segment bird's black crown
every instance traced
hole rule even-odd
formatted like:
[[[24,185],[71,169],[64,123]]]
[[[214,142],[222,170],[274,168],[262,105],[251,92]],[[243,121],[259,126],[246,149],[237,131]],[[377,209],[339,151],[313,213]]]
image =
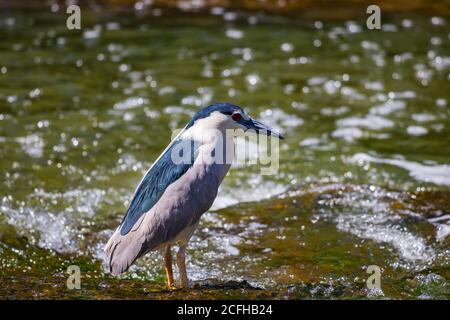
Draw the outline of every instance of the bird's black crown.
[[[243,112],[243,109],[240,107],[229,103],[219,102],[220,103],[215,103],[208,106],[200,110],[196,113],[188,124],[186,128],[186,129],[192,126],[195,122],[196,121],[203,118],[207,118],[210,114],[216,111],[229,115],[233,114],[235,112]]]

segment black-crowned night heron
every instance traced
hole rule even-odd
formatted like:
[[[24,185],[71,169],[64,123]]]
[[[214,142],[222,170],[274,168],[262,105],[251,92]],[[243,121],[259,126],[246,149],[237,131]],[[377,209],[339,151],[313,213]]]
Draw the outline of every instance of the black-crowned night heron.
[[[248,116],[241,107],[226,103],[216,103],[200,110],[174,139],[154,163],[145,175],[137,188],[124,218],[106,245],[105,250],[109,258],[110,272],[115,275],[125,272],[137,259],[150,251],[164,249],[165,266],[169,288],[174,286],[172,263],[171,246],[178,243],[177,263],[182,287],[188,287],[188,280],[185,263],[185,253],[187,244],[198,224],[200,218],[211,206],[217,195],[219,186],[229,169],[232,161],[229,160],[228,152],[234,144],[234,134],[230,134],[240,129],[244,131],[253,130],[259,134],[271,135],[282,138],[279,134],[275,133],[269,128]]]

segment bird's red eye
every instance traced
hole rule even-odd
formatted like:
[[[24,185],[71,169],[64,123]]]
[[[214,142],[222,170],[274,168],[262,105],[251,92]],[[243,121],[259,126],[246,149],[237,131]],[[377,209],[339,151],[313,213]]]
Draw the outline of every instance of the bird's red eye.
[[[241,119],[242,118],[241,114],[237,113],[233,113],[235,114],[232,114],[231,118],[235,121],[237,121]]]

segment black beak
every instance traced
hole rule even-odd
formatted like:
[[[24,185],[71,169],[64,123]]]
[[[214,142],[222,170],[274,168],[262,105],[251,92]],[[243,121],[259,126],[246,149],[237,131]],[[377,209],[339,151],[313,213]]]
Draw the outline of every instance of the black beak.
[[[247,130],[255,130],[257,134],[264,134],[264,135],[276,137],[280,139],[284,139],[284,137],[279,133],[275,131],[274,131],[269,127],[265,125],[260,122],[251,118],[248,120],[243,120],[239,122],[246,127],[247,127]]]

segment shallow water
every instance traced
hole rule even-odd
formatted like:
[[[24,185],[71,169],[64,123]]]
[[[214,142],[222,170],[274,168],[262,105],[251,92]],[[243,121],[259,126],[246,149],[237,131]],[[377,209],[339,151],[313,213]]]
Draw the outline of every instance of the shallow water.
[[[1,260],[4,279],[14,276],[14,250],[25,250],[23,255],[57,255],[63,266],[48,269],[59,274],[69,260],[81,255],[102,282],[103,270],[94,261],[104,261],[102,247],[122,217],[137,182],[167,144],[173,130],[182,127],[196,110],[215,101],[227,101],[243,106],[251,115],[281,131],[286,138],[280,145],[279,171],[276,175],[260,176],[260,166],[238,166],[231,170],[210,213],[206,214],[190,245],[189,273],[194,280],[213,278],[223,280],[243,280],[275,292],[277,298],[340,298],[351,297],[436,298],[448,297],[449,244],[450,128],[450,78],[449,21],[443,18],[405,15],[384,19],[383,32],[367,30],[362,21],[309,21],[249,14],[188,16],[162,12],[162,16],[125,14],[83,11],[83,31],[66,30],[64,10],[55,11],[1,11],[0,18],[0,137],[2,181],[0,185]],[[155,253],[140,261],[126,277],[163,283],[161,258]],[[373,293],[364,289],[365,268],[374,263],[386,270],[387,291]],[[264,199],[281,194],[283,198],[230,207],[235,204]],[[46,297],[36,289],[36,296]]]

